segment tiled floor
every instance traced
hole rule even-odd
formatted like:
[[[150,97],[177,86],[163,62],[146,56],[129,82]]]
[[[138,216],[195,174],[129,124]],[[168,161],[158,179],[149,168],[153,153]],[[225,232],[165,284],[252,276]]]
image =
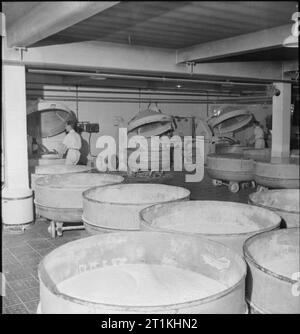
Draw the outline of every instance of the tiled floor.
[[[39,284],[37,270],[38,265],[41,259],[48,253],[57,247],[67,242],[80,238],[88,236],[88,234],[83,230],[65,231],[63,237],[52,239],[47,231],[48,223],[42,220],[38,220],[32,227],[22,234],[10,234],[3,232],[2,239],[2,269],[6,278],[6,295],[3,299],[3,308],[2,313],[10,314],[25,313],[36,313],[37,306],[39,301]],[[253,192],[255,189],[244,189],[235,194],[231,193],[226,186],[215,187],[211,185],[211,180],[207,177],[200,183],[184,183],[184,174],[177,174],[174,178],[164,180],[164,183],[183,186],[191,189],[191,199],[214,200],[234,201],[247,203],[249,193]]]

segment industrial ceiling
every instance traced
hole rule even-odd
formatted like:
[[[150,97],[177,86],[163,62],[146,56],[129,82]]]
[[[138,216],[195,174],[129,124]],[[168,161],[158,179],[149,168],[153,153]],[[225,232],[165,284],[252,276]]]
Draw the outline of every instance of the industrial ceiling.
[[[291,14],[296,11],[297,1],[282,1],[276,2],[260,1],[117,1],[110,7],[34,43],[29,47],[34,47],[88,41],[96,41],[136,46],[169,49],[174,51],[206,43],[257,32],[267,29],[291,24]],[[114,71],[119,77],[106,76],[103,81],[92,79],[92,75],[76,75],[74,71],[63,73],[64,68],[59,69],[62,73],[46,73],[40,67],[41,72],[30,72],[33,68],[28,68],[29,72],[27,76],[28,81],[37,84],[41,82],[50,84],[54,81],[63,85],[77,85],[89,87],[102,87],[143,89],[154,90],[176,90],[185,91],[225,92],[229,94],[245,95],[249,91],[259,94],[265,93],[266,87],[259,85],[250,85],[228,84],[224,82],[205,82],[205,76],[203,82],[184,80],[189,78],[189,74],[177,76],[179,80],[166,80],[162,77],[157,80],[137,77],[125,78],[120,70]],[[274,48],[252,52],[245,52],[235,55],[226,55],[213,59],[204,60],[204,62],[226,62],[275,61],[296,60],[298,56],[298,50],[285,48],[280,44]],[[7,30],[25,15],[34,10],[42,2],[2,2],[2,10],[6,15]],[[144,74],[132,71],[130,75],[142,75]],[[195,80],[201,78],[194,75]]]

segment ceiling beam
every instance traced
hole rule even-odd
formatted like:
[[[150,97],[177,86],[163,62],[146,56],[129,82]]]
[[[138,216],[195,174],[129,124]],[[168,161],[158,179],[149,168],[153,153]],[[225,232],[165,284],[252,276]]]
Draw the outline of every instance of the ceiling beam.
[[[12,48],[3,48],[2,63],[20,63],[30,67],[34,67],[71,70],[110,71],[126,71],[132,73],[159,73],[161,76],[173,73],[177,75],[182,74],[187,76],[194,75],[199,75],[203,76],[237,78],[247,80],[251,79],[257,82],[261,80],[277,81],[282,79],[282,66],[281,62],[243,62],[221,63],[206,63],[194,65],[192,74],[190,68],[184,64],[176,64],[176,55],[174,50],[136,46],[130,45],[109,43],[96,41],[91,41],[57,45],[28,48],[20,57],[19,53]]]
[[[71,1],[69,2],[65,1],[63,2],[41,2],[7,28],[7,42],[9,47],[27,47],[43,39],[67,28],[98,13],[118,4],[120,1]]]
[[[203,62],[246,53],[270,49],[282,46],[283,41],[291,32],[291,24],[281,26],[256,32],[219,40],[205,43],[185,48],[179,49],[176,52],[176,60],[177,64],[187,62]]]
[[[295,60],[291,61],[287,61],[283,62],[283,72],[286,72],[299,71],[299,62],[298,60]]]

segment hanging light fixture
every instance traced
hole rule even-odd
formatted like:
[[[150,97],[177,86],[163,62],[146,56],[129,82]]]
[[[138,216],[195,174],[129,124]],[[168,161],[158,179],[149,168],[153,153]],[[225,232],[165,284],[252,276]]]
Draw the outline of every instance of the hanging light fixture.
[[[299,12],[295,12],[292,16],[292,21],[296,21],[295,22],[292,27],[291,32],[292,34],[286,38],[283,42],[283,46],[286,47],[298,47],[299,26],[299,21],[298,23],[299,17]]]

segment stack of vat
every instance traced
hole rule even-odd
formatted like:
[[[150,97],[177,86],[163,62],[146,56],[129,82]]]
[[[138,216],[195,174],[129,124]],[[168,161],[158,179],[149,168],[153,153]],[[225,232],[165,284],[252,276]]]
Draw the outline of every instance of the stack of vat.
[[[226,184],[231,192],[237,193],[240,188],[240,183],[252,181],[254,178],[253,172],[254,168],[254,161],[243,156],[243,152],[246,147],[237,144],[233,145],[217,145],[215,150],[216,154],[209,154],[207,157],[207,170],[208,174],[212,179],[214,185],[219,185]],[[208,122],[209,126],[213,129],[216,136],[220,136],[235,132],[250,123],[253,117],[251,113],[246,110],[230,110],[224,110],[221,114],[211,118]]]
[[[41,300],[39,310],[43,313],[247,313],[249,304],[251,312],[266,313],[300,313],[299,298],[292,299],[289,289],[297,282],[297,278],[291,276],[290,268],[299,271],[299,228],[281,229],[282,217],[287,220],[282,208],[272,208],[273,202],[265,199],[257,201],[257,196],[251,196],[251,205],[218,201],[189,201],[190,191],[184,188],[159,184],[123,184],[121,179],[109,178],[115,175],[86,173],[45,176],[36,182],[36,195],[45,202],[36,201],[37,207],[44,209],[48,219],[65,220],[70,208],[75,215],[70,219],[83,221],[85,228],[92,236],[71,242],[56,249],[46,256],[39,265],[40,292]],[[246,165],[250,165],[253,180],[253,160],[244,158]],[[57,216],[62,212],[67,215],[62,218]],[[286,262],[291,265],[288,271],[285,266]],[[149,131],[147,126],[143,132]]]
[[[216,201],[188,201],[190,193],[184,188],[155,184],[116,184],[90,188],[83,193],[83,214],[82,219],[88,232],[96,235],[69,243],[56,249],[44,258],[39,267],[39,274],[41,293],[40,312],[47,313],[248,313],[245,299],[253,312],[266,313],[270,312],[295,313],[299,311],[297,302],[286,295],[287,283],[289,287],[295,280],[276,272],[281,270],[281,265],[270,269],[270,275],[261,283],[261,277],[267,274],[263,261],[279,254],[286,254],[283,262],[290,261],[294,267],[299,259],[299,251],[296,246],[296,240],[299,235],[299,229],[279,230],[281,219],[278,214],[267,209],[245,204]],[[260,299],[270,298],[269,304],[272,304],[272,295],[279,285],[284,284],[285,290],[281,290],[280,301],[287,306],[267,308],[256,297],[263,293]],[[270,242],[264,250],[264,256],[260,256],[259,247],[264,248],[264,244],[259,241],[265,235]],[[246,261],[249,265],[246,285]]]

